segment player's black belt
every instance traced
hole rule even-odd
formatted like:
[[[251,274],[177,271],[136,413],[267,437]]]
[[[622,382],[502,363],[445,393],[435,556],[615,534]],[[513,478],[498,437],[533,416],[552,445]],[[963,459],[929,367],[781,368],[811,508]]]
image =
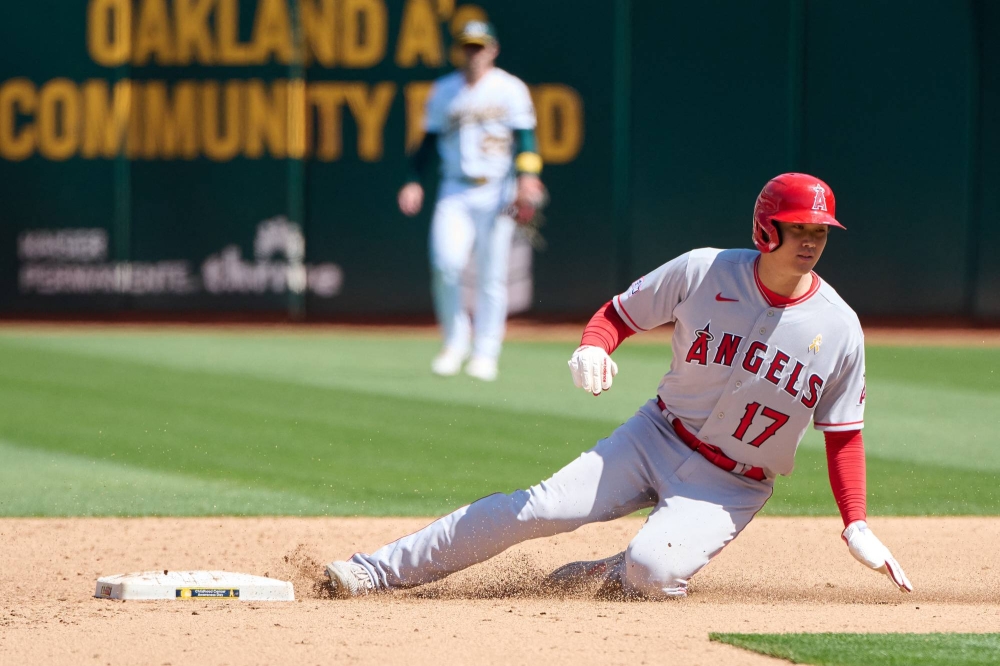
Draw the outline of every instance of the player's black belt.
[[[675,417],[670,422],[681,441],[693,450],[701,455],[710,462],[721,469],[759,481],[763,481],[767,477],[761,467],[747,465],[736,461],[728,457],[717,447],[700,440],[684,426],[682,422]],[[657,404],[662,412],[667,410],[666,404],[657,396]]]

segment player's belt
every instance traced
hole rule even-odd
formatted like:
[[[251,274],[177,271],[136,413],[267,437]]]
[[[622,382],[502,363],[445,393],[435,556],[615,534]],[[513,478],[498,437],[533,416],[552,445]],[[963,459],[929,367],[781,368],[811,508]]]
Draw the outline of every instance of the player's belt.
[[[484,177],[473,177],[463,176],[459,179],[462,183],[471,185],[480,186],[487,184],[489,181],[489,179]]]
[[[710,462],[721,469],[759,481],[763,481],[767,477],[761,467],[747,465],[736,461],[728,457],[717,447],[700,440],[686,428],[678,418],[674,417],[668,419],[681,441],[693,450],[701,455]],[[659,396],[657,402],[659,408],[665,415],[669,413],[665,404]]]

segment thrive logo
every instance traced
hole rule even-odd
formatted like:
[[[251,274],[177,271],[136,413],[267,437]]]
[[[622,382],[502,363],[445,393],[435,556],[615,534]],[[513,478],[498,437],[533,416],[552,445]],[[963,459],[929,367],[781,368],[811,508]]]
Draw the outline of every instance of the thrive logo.
[[[304,263],[305,241],[300,225],[280,216],[258,223],[254,241],[254,261],[244,260],[240,247],[234,244],[225,246],[219,253],[209,256],[202,265],[202,280],[206,291],[213,294],[228,293],[262,294],[267,293],[302,293],[308,291],[322,297],[334,297],[340,292],[343,282],[343,272],[337,264],[329,263],[312,265]]]

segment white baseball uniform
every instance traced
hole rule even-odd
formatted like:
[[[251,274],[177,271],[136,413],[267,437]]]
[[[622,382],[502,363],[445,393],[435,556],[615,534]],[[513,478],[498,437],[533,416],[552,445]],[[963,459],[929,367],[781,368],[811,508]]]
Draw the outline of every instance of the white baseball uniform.
[[[863,335],[857,317],[831,287],[814,275],[810,292],[786,306],[773,304],[757,275],[758,251],[699,249],[681,256],[649,273],[612,300],[617,312],[636,332],[674,321],[672,366],[659,385],[658,394],[613,433],[544,482],[525,490],[485,497],[369,555],[357,554],[351,561],[364,567],[380,588],[406,587],[430,582],[495,555],[523,540],[570,531],[589,522],[610,520],[649,506],[654,510],[630,544],[615,575],[626,590],[655,598],[686,595],[688,580],[743,529],[771,495],[774,475],[791,473],[795,451],[811,419],[819,430],[856,430],[863,426],[865,382]],[[692,448],[700,439],[733,464],[724,468]],[[681,432],[698,439],[685,444]]]
[[[513,200],[515,193],[513,166],[513,131],[535,128],[535,113],[527,85],[502,69],[493,67],[471,87],[461,72],[456,71],[435,81],[426,106],[425,131],[439,135],[438,148],[441,159],[442,180],[430,232],[430,253],[433,275],[433,291],[436,314],[444,332],[445,346],[464,352],[469,350],[471,337],[473,355],[495,359],[499,356],[507,314],[506,280],[509,254],[515,223],[510,217],[501,213]],[[475,309],[475,331],[471,330],[469,317],[462,306],[460,279],[470,257],[474,250],[478,279]]]

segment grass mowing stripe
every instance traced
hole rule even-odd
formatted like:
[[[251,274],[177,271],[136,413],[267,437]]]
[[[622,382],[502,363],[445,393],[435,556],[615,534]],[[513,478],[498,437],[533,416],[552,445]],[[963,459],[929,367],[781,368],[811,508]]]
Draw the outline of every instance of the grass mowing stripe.
[[[64,452],[145,468],[299,494],[339,508],[340,513],[372,515],[429,515],[450,509],[496,490],[508,491],[537,482],[572,459],[610,429],[606,424],[557,418],[517,418],[502,410],[448,405],[422,400],[390,399],[272,381],[187,372],[58,354],[39,359],[23,353],[6,364],[0,377],[0,404],[4,405],[0,436],[33,448]]]
[[[105,331],[42,331],[33,336],[0,330],[0,356],[39,349],[138,362],[164,367],[277,380],[407,399],[415,395],[440,403],[494,407],[525,414],[543,414],[621,423],[652,395],[671,358],[667,345],[625,345],[614,353],[621,372],[613,390],[595,399],[572,387],[564,364],[569,352],[565,343],[513,341],[506,344],[499,381],[487,385],[462,376],[446,379],[431,376],[426,367],[438,344],[433,339],[342,332],[315,334],[289,333]],[[1000,349],[868,346],[868,408],[866,416],[866,445],[869,453],[882,457],[971,469],[1000,471],[1000,448],[993,446],[994,434],[1000,427]],[[805,446],[822,441],[810,430]]]
[[[318,515],[343,513],[352,507],[325,504],[321,501],[289,492],[254,488],[224,481],[131,467],[126,465],[66,453],[27,449],[0,440],[0,458],[4,463],[0,468],[0,517],[103,516],[155,516],[256,515]]]
[[[955,388],[983,393],[1000,394],[1000,347],[904,347],[866,345],[867,376],[906,384],[933,387],[943,394]]]
[[[846,634],[825,633],[803,634],[750,634],[710,633],[709,639],[798,663],[831,666],[983,666],[995,664],[1000,653],[1000,634],[943,634],[939,633],[919,634]]]
[[[464,378],[432,384],[422,356],[418,362],[406,355],[416,348],[388,338],[339,349],[335,335],[301,346],[294,335],[278,338],[274,358],[267,353],[271,343],[248,336],[109,336],[132,350],[122,358],[112,357],[112,346],[98,353],[45,348],[0,335],[0,435],[23,446],[282,492],[290,492],[334,508],[335,514],[434,515],[495,490],[507,491],[539,481],[608,434],[649,396],[633,387],[640,382],[616,382],[615,391],[596,400],[559,380],[559,389],[547,383],[556,375],[545,367],[557,362],[563,372],[562,345],[519,343],[510,345],[505,357],[517,372],[505,373],[496,384],[480,384]],[[880,427],[888,427],[880,415],[865,435],[874,454],[869,454],[869,503],[873,515],[993,514],[1000,512],[996,462],[987,456],[969,456],[967,436],[942,444],[939,428],[927,427],[896,449],[872,446],[883,438],[867,436]],[[829,489],[820,436],[812,432],[797,456],[796,475],[781,480],[764,512],[779,515],[837,515]],[[659,375],[665,347],[623,347],[619,367]],[[978,470],[960,470],[927,464],[918,454],[935,448],[952,452],[951,462],[977,461]],[[363,391],[348,386],[359,369],[369,364],[378,380]],[[407,383],[389,371],[399,361],[418,379]],[[337,378],[332,386],[304,383],[285,364],[307,374],[309,381]],[[242,364],[261,357],[265,373],[246,372]],[[976,411],[990,407],[988,391],[967,416],[976,424]],[[626,396],[631,403],[602,411],[611,396]],[[905,462],[884,453],[914,456]],[[79,342],[80,338],[54,338],[57,342]],[[346,363],[351,372],[334,372]],[[212,337],[206,351],[201,338]]]
[[[869,388],[865,422],[866,450],[881,457],[981,470],[990,469],[1000,472],[1000,449],[995,445],[996,433],[1000,428],[1000,399],[993,393],[973,393],[967,390],[951,390],[942,392],[931,386],[906,386],[894,382],[874,384]]]
[[[867,512],[873,516],[888,516],[997,515],[1000,511],[1000,473],[991,470],[977,471],[923,463],[904,463],[898,460],[882,458],[868,454],[867,459]],[[796,471],[789,477],[780,477],[776,480],[774,493],[760,515],[838,515],[830,488],[825,451],[811,448],[800,448],[796,455]]]
[[[31,338],[0,335],[0,352],[5,345],[11,352],[41,349],[144,363],[164,367],[277,380],[406,399],[418,393],[421,398],[443,403],[494,407],[523,414],[545,414],[618,423],[629,417],[652,393],[670,357],[668,346],[624,346],[614,354],[622,373],[613,390],[596,400],[571,386],[564,375],[565,347],[562,343],[514,342],[507,344],[500,381],[487,385],[462,376],[450,379],[434,378],[425,366],[437,343],[432,340],[356,334],[312,334],[251,335],[244,333],[157,333],[145,332],[91,332],[74,335],[46,333]],[[994,433],[1000,426],[1000,398],[993,390],[991,367],[1000,366],[1000,350],[988,350],[873,347],[869,351],[869,405],[866,427],[866,445],[870,455],[983,471],[1000,471],[1000,448],[993,446]],[[822,446],[822,438],[810,429],[803,446]],[[952,374],[963,379],[956,388],[941,384],[941,378]]]
[[[664,368],[669,364],[669,348],[659,347],[658,361],[652,364],[646,351],[636,356],[630,348],[615,354],[617,363],[630,380],[617,384],[614,391],[595,399],[574,387],[565,364],[575,345],[545,342],[513,342],[506,345],[497,382],[483,383],[461,375],[451,378],[436,377],[429,372],[429,364],[438,347],[438,342],[409,338],[367,337],[358,339],[352,334],[316,338],[290,335],[267,337],[234,334],[186,334],[169,335],[103,336],[13,338],[0,335],[0,356],[63,353],[83,358],[108,359],[158,367],[272,380],[407,399],[415,396],[448,405],[488,406],[526,414],[551,414],[568,417],[622,422],[633,414],[643,402],[654,395]]]

